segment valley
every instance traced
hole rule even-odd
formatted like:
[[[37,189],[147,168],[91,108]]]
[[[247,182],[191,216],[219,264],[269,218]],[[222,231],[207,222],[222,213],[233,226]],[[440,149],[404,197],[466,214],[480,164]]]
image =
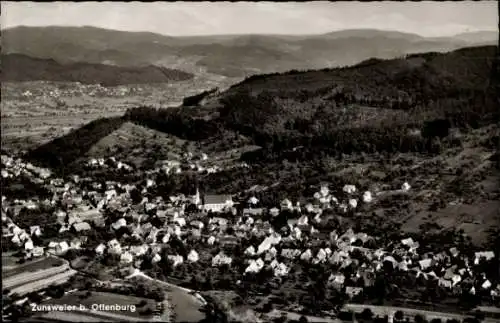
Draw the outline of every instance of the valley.
[[[2,244],[4,275],[13,275],[15,291],[4,289],[6,315],[11,319],[111,320],[211,322],[325,321],[400,322],[408,321],[495,322],[500,304],[500,220],[498,94],[498,47],[488,44],[491,35],[475,42],[465,35],[431,39],[407,33],[359,30],[349,30],[314,36],[229,36],[171,37],[148,33],[129,33],[86,27],[19,27],[5,31],[8,55],[24,55],[34,69],[11,68],[11,78],[2,84]],[[62,260],[71,277],[47,276],[48,284],[18,279],[27,276],[21,269],[34,267],[46,259]],[[28,304],[92,304],[129,305],[122,314],[106,310],[32,313]],[[152,64],[166,64],[175,77],[165,79]],[[44,41],[35,46],[27,46],[36,36]],[[45,269],[34,268],[33,275],[45,274]],[[89,42],[72,42],[76,36]],[[79,65],[85,54],[87,63]]]

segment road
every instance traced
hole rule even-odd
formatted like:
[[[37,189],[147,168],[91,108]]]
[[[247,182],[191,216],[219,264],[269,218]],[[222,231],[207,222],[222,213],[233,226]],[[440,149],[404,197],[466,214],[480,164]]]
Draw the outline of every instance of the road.
[[[9,289],[11,289],[11,293],[16,293],[22,295],[30,292],[39,290],[47,287],[53,284],[60,284],[66,282],[69,278],[77,273],[75,270],[70,269],[63,272],[58,273],[44,279],[36,278],[28,281],[24,280],[24,282],[18,285],[12,286],[14,287]]]
[[[347,304],[343,307],[346,309],[357,312],[362,312],[365,308],[369,308],[375,315],[383,316],[387,315],[389,316],[393,315],[397,311],[401,311],[408,317],[412,319],[418,314],[423,316],[429,321],[435,318],[445,320],[452,319],[456,319],[462,321],[466,316],[460,314],[431,311],[409,308],[386,306],[367,305],[361,304]],[[499,322],[498,320],[490,319],[486,319],[482,322],[494,323],[492,322]]]

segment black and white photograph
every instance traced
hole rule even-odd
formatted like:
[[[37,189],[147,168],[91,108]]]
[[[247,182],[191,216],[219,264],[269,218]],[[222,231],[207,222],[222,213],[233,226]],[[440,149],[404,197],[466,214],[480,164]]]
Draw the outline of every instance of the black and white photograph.
[[[500,323],[500,125],[499,1],[478,1],[323,1],[281,2],[263,1],[51,2],[1,1],[1,110],[2,322],[71,322],[306,323]]]

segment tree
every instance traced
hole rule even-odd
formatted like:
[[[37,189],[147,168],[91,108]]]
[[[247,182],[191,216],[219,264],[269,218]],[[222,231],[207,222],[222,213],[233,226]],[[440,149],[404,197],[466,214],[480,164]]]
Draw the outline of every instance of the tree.
[[[399,310],[397,311],[396,311],[394,315],[394,319],[400,322],[403,321],[404,317],[404,313],[400,310]]]
[[[374,314],[370,308],[366,308],[362,311],[361,316],[361,318],[364,320],[372,320]]]
[[[299,322],[302,323],[307,323],[308,321],[307,316],[306,318],[303,314],[299,319]]]
[[[420,314],[416,314],[414,319],[415,323],[423,323],[425,322],[425,318]]]

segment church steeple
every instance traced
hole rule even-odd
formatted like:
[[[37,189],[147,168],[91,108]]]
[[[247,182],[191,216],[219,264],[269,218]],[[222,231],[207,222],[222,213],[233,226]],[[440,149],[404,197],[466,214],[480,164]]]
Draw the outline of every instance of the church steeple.
[[[198,185],[196,188],[196,193],[194,197],[193,202],[195,205],[199,205],[201,204],[201,200]]]

